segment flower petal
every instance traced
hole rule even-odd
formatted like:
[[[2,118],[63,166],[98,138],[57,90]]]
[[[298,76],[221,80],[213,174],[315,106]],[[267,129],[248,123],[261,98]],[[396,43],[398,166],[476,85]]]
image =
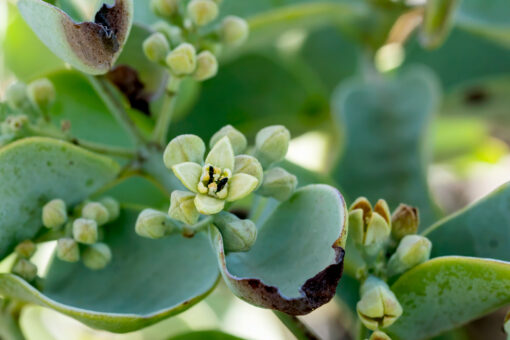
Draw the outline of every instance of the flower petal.
[[[198,194],[195,198],[195,205],[197,209],[201,214],[208,215],[216,214],[223,210],[225,204],[224,200],[217,199],[208,195]]]
[[[210,164],[221,169],[227,169],[234,170],[234,153],[233,148],[229,139],[226,135],[216,143],[209,153],[205,161],[206,164]]]
[[[186,188],[195,193],[198,193],[197,188],[200,177],[202,172],[202,168],[199,164],[192,162],[184,162],[186,163],[181,163],[173,166],[172,169],[175,175],[182,183]]]
[[[229,202],[238,200],[243,198],[250,194],[257,186],[259,182],[256,177],[243,173],[238,173],[231,178],[229,182],[229,193],[227,199]]]

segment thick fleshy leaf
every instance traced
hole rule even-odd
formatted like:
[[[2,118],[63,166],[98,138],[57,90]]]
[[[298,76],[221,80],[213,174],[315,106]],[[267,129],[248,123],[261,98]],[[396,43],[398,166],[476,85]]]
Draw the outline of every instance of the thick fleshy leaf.
[[[113,6],[104,5],[97,13],[93,22],[76,23],[62,10],[41,0],[19,0],[18,5],[19,11],[27,23],[46,46],[59,57],[81,71],[91,74],[102,74],[109,70],[122,50],[124,44],[128,37],[132,22],[133,10],[133,0],[117,0]]]
[[[472,205],[430,227],[423,233],[433,242],[432,256],[459,255],[492,258],[510,262],[510,183],[507,183],[491,194]]]
[[[195,195],[195,205],[197,210],[202,214],[206,215],[210,215],[218,213],[223,210],[225,205],[225,201],[206,195],[200,194]]]
[[[335,189],[326,185],[310,185],[296,191],[288,201],[282,203],[259,229],[257,241],[248,252],[225,254],[221,234],[211,227],[211,237],[216,248],[220,268],[227,284],[236,295],[254,305],[279,310],[289,314],[299,315],[308,313],[326,303],[334,296],[337,285],[342,273],[345,237],[347,229],[346,224],[346,207],[342,195]]]
[[[34,236],[42,225],[41,216],[42,206],[50,200],[56,198],[62,199],[69,205],[78,203],[106,184],[114,180],[119,170],[119,166],[112,160],[92,153],[68,143],[46,138],[28,138],[13,143],[0,149],[0,258],[7,254],[17,243]]]
[[[18,277],[10,274],[0,274],[0,294],[51,308],[74,318],[92,327],[122,333],[140,329],[183,311],[202,299],[213,289],[218,278],[218,270],[207,235],[200,234],[191,239],[184,238],[180,235],[174,235],[161,240],[150,240],[139,237],[134,231],[134,225],[139,211],[125,210],[119,219],[105,229],[105,242],[111,247],[113,259],[106,269],[98,271],[90,271],[82,263],[74,264],[65,263],[55,258],[46,277],[44,290],[40,292]]]
[[[391,207],[395,208],[402,202],[419,208],[422,225],[429,225],[436,220],[438,213],[429,193],[426,177],[426,156],[424,144],[429,123],[438,103],[439,88],[433,74],[426,68],[415,68],[393,79],[381,79],[377,82],[370,83],[355,81],[342,86],[333,97],[333,107],[346,135],[345,148],[334,175],[342,188],[351,199],[363,196],[374,202],[381,198],[386,199]]]
[[[234,168],[234,163],[235,157],[233,149],[229,139],[226,135],[216,143],[207,156],[205,163],[210,164],[221,169],[229,169],[232,171]]]
[[[227,201],[231,202],[234,201],[239,200],[245,197],[251,193],[257,186],[259,182],[254,176],[243,173],[238,173],[233,175],[229,182],[228,194]]]
[[[394,340],[421,339],[426,339],[462,325],[510,303],[510,263],[485,259],[459,257],[455,256],[434,259],[416,267],[400,277],[391,287],[403,308],[403,315],[387,331]]]
[[[182,183],[187,189],[197,194],[197,187],[200,180],[200,177],[202,173],[202,168],[199,164],[192,162],[184,162],[186,163],[181,163],[173,166],[172,169],[175,175]]]

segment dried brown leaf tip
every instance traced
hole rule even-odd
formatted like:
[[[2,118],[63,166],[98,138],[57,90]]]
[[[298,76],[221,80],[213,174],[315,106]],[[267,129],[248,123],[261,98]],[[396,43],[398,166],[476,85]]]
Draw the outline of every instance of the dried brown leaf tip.
[[[133,10],[133,0],[116,0],[114,4],[110,6],[104,4],[95,15],[94,20],[78,23],[74,21],[62,10],[41,0],[19,0],[18,5],[20,12],[27,23],[43,43],[59,57],[81,71],[91,74],[104,74],[111,68],[121,51],[127,39],[132,24]]]

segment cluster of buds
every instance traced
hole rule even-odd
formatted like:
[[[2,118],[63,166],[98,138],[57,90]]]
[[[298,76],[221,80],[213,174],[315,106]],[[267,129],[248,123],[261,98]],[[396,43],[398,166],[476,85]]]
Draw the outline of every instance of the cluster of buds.
[[[290,139],[290,132],[284,126],[271,126],[263,129],[257,134],[255,146],[249,149],[246,137],[229,124],[221,129],[212,136],[209,143],[210,151],[206,154],[206,145],[200,137],[193,135],[182,135],[175,138],[166,147],[163,157],[164,165],[172,171],[188,191],[176,190],[172,192],[168,214],[152,210],[145,210],[140,214],[135,229],[139,235],[151,238],[159,238],[178,232],[188,236],[197,231],[197,226],[206,227],[213,223],[223,235],[226,251],[247,251],[256,240],[256,226],[251,220],[242,220],[230,213],[223,211],[233,202],[241,200],[253,193],[283,201],[288,199],[297,188],[297,177],[274,165],[283,160],[287,152]],[[208,223],[200,223],[204,220]]]
[[[245,20],[234,16],[226,16],[216,27],[201,29],[213,23],[219,16],[219,0],[190,0],[185,6],[185,1],[179,0],[151,0],[151,9],[166,21],[157,23],[154,27],[155,32],[144,41],[143,48],[145,54],[149,60],[163,65],[168,68],[174,80],[189,76],[198,81],[204,81],[215,76],[218,69],[217,55],[220,51],[221,44],[233,46],[241,44],[247,39],[249,30],[248,25]]]
[[[28,282],[33,282],[37,277],[37,266],[29,260],[34,254],[36,250],[36,245],[30,240],[25,240],[16,246],[15,250],[16,258],[14,263],[11,269],[11,272],[21,277]]]
[[[386,278],[401,274],[418,265],[429,260],[432,244],[426,237],[417,234],[419,224],[419,217],[417,208],[402,204],[391,214],[387,202],[381,199],[373,207],[366,198],[360,196],[351,206],[349,210],[349,235],[364,258],[365,266],[360,271],[360,278],[364,282],[361,289],[361,299],[357,307],[359,318],[368,329],[375,330],[387,327],[394,323],[403,312],[397,299],[385,282],[376,276]],[[375,332],[373,335],[374,339],[389,339],[387,335],[381,332]]]
[[[111,251],[107,245],[99,242],[101,234],[101,227],[117,219],[120,213],[120,207],[118,202],[114,199],[110,197],[106,197],[96,202],[85,202],[74,209],[72,216],[69,216],[67,207],[64,201],[60,199],[54,199],[49,202],[43,207],[42,214],[42,221],[44,226],[55,231],[64,229],[65,237],[60,238],[57,243],[56,255],[60,260],[68,262],[77,262],[81,259],[85,266],[91,269],[96,270],[104,268],[111,260],[112,256]]]
[[[22,112],[30,111],[34,109],[39,112],[45,112],[50,108],[54,101],[56,96],[55,89],[52,83],[46,78],[41,78],[31,82],[27,85],[21,82],[16,82],[10,85],[7,89],[5,95],[7,103],[12,109],[21,111]]]

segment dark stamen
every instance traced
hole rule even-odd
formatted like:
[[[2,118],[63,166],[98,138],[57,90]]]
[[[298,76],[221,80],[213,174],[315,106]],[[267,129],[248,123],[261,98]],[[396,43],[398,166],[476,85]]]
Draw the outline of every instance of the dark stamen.
[[[209,178],[210,176],[208,183],[208,185],[212,183],[214,179],[214,169],[211,165],[208,170],[209,170]]]
[[[225,177],[221,179],[218,183],[216,192],[219,192],[224,188],[228,181],[228,179],[229,178]]]

